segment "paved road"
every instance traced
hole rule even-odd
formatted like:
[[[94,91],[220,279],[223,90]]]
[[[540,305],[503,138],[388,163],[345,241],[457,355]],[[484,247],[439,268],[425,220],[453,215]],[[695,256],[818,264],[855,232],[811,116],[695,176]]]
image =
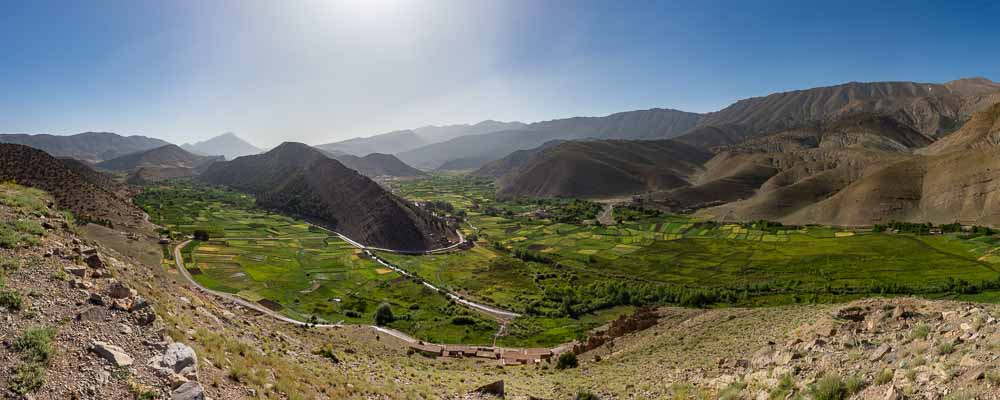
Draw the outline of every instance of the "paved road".
[[[202,286],[195,281],[188,272],[183,263],[182,249],[189,244],[192,240],[187,240],[175,246],[174,253],[175,265],[180,273],[190,285],[200,291],[235,303],[247,308],[255,310],[283,322],[304,326],[311,326],[319,328],[334,328],[342,326],[342,324],[312,324],[296,320],[269,309],[258,304],[228,293],[220,292],[209,289]],[[402,332],[387,328],[371,325],[362,325],[370,328],[378,332],[392,336],[409,343],[418,343],[418,340]]]

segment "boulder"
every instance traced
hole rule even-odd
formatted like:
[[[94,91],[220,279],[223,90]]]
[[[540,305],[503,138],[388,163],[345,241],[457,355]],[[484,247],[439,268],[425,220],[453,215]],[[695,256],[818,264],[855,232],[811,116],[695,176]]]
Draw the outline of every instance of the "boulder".
[[[166,349],[164,353],[159,360],[158,367],[175,374],[186,375],[197,372],[197,356],[193,348],[183,343],[176,342],[170,344]]]
[[[505,397],[505,389],[503,379],[495,382],[482,386],[472,391],[472,393],[485,394],[501,397]]]
[[[132,306],[131,300],[126,298],[122,299],[123,298],[118,298],[111,301],[111,309],[119,311],[129,311]]]
[[[124,349],[118,346],[99,341],[93,341],[89,350],[117,367],[123,367],[132,365],[133,361],[132,357],[127,354]]]
[[[85,277],[87,271],[85,267],[72,266],[68,266],[64,268],[66,272],[74,276],[81,278]]]
[[[892,348],[887,344],[883,344],[878,347],[873,351],[869,357],[869,361],[876,362],[882,359]]]
[[[156,319],[156,314],[149,308],[145,308],[133,314],[133,318],[139,326],[146,326],[152,324]]]
[[[91,268],[96,269],[100,269],[105,268],[105,264],[103,260],[99,255],[95,253],[88,256],[84,259],[85,263]]]
[[[171,393],[171,400],[204,400],[205,398],[204,388],[199,382],[193,381],[189,381],[182,384]]]
[[[119,281],[114,281],[109,287],[109,296],[114,299],[122,299],[130,297],[133,295],[132,290],[127,286],[123,283]]]
[[[99,307],[89,307],[77,314],[76,319],[79,321],[98,321],[102,320],[106,317],[107,313],[106,309]]]
[[[89,297],[89,302],[96,305],[107,305],[107,302],[105,298],[101,294],[97,293],[91,293]]]

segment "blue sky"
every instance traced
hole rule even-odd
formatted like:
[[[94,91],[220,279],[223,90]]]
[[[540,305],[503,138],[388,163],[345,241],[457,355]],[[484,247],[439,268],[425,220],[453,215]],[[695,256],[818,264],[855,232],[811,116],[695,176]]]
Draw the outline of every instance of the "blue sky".
[[[485,119],[533,121],[659,107],[699,112],[715,111],[741,98],[850,81],[908,80],[933,83],[977,75],[1000,81],[1000,4],[985,2],[636,1],[345,0],[341,1],[134,0],[130,1],[0,1],[0,132],[68,134],[92,130],[152,136],[179,143],[232,131],[263,147],[290,140],[316,144],[423,125],[474,122]]]

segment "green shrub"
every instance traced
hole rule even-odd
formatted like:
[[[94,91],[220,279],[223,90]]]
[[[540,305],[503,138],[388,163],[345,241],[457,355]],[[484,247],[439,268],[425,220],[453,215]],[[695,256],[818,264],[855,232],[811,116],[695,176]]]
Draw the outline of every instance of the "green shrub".
[[[794,377],[790,374],[784,374],[780,379],[776,387],[771,390],[768,394],[768,398],[772,400],[784,400],[788,395],[795,387]]]
[[[879,385],[885,384],[891,382],[894,376],[893,370],[889,368],[883,368],[880,372],[875,381],[876,384]]]
[[[930,333],[930,329],[929,325],[925,324],[921,324],[916,326],[913,330],[911,334],[911,338],[926,339]]]
[[[34,391],[41,387],[44,382],[45,370],[52,357],[52,348],[51,343],[54,333],[51,329],[35,327],[28,330],[11,344],[11,350],[21,354],[22,364],[16,368],[10,382],[10,390],[21,395]]]
[[[719,393],[718,400],[737,400],[741,399],[741,392],[745,389],[747,385],[742,382],[734,382],[729,385]]]
[[[589,391],[585,390],[579,390],[575,398],[577,400],[599,400],[599,397],[595,394]]]
[[[570,352],[564,352],[559,356],[556,367],[558,369],[576,368],[578,365],[578,361],[577,357],[574,353]]]
[[[0,308],[5,308],[9,310],[16,311],[21,310],[22,306],[22,300],[20,296],[17,292],[6,290],[0,290]]]
[[[10,382],[9,386],[10,390],[22,396],[26,394],[34,391],[41,387],[44,383],[45,369],[43,365],[36,363],[24,363],[16,368]]]
[[[383,303],[376,309],[374,318],[376,325],[386,325],[394,321],[395,319],[391,309],[390,305],[386,303]]]
[[[938,355],[946,355],[951,354],[954,350],[954,344],[946,341],[941,343],[936,347],[936,351]]]
[[[864,377],[859,375],[852,375],[845,380],[844,383],[846,394],[848,396],[852,395],[861,391],[866,385]]]
[[[47,364],[51,358],[52,352],[51,341],[54,335],[54,330],[47,328],[40,328],[36,327],[28,330],[20,337],[13,342],[12,347],[14,351],[22,354],[22,359],[26,362],[34,362],[43,364]]]
[[[840,400],[844,398],[847,393],[845,384],[840,376],[835,374],[829,374],[824,376],[810,387],[811,397],[814,400]]]

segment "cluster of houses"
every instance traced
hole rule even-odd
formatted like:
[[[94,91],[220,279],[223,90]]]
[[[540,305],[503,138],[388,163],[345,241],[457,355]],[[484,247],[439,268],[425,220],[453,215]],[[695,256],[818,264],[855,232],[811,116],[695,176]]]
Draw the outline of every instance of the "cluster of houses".
[[[551,349],[538,348],[518,349],[507,349],[488,346],[453,345],[444,345],[421,342],[409,344],[410,349],[417,353],[430,357],[442,357],[465,358],[473,357],[485,359],[500,360],[503,365],[524,365],[537,363],[552,359],[555,354]]]

